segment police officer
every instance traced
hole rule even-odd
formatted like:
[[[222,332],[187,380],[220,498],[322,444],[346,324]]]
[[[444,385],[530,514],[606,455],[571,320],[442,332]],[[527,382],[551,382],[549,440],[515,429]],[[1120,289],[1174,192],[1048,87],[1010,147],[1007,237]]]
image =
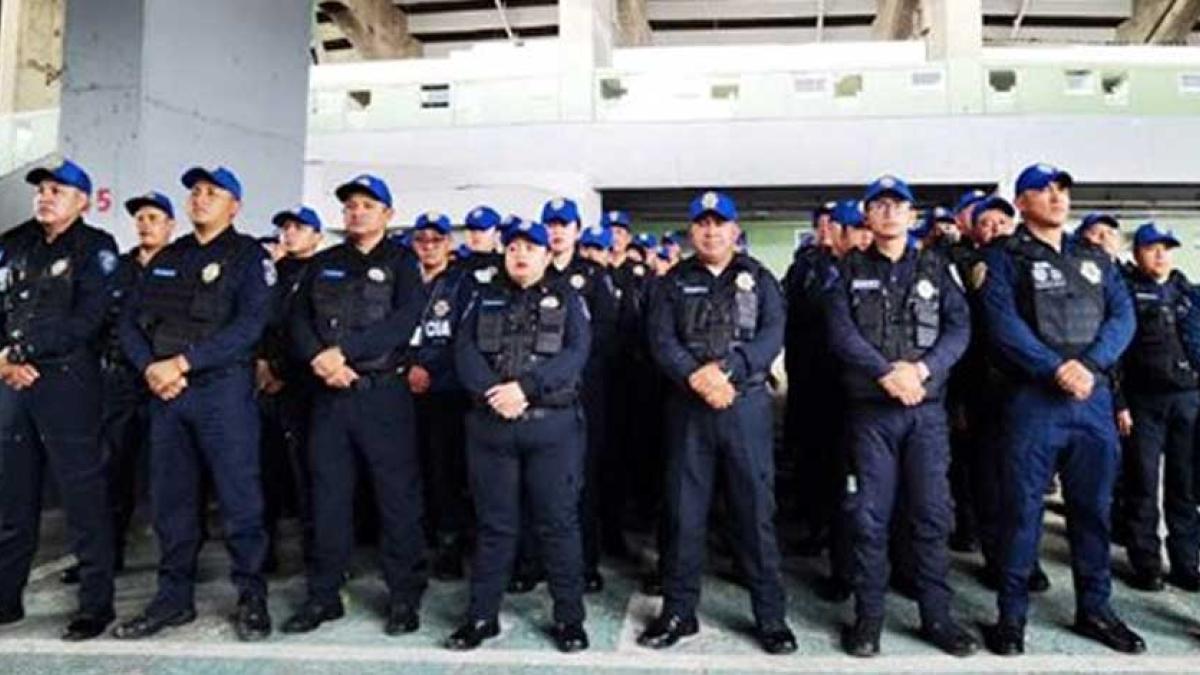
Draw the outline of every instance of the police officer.
[[[462,423],[469,403],[454,371],[452,346],[458,322],[472,285],[464,265],[450,265],[451,224],[448,215],[427,212],[418,217],[414,226],[413,245],[419,262],[423,311],[408,352],[406,378],[414,397],[417,427],[417,440],[424,475],[427,533],[434,546],[432,574],[440,580],[461,580],[470,507],[466,485],[465,438]]]
[[[709,190],[690,203],[691,239],[697,253],[672,269],[650,300],[649,327],[652,354],[671,382],[665,413],[668,431],[666,493],[668,520],[664,573],[664,604],[660,614],[637,639],[640,645],[665,648],[699,631],[695,611],[699,599],[708,513],[718,469],[727,489],[726,496],[736,531],[737,557],[751,593],[758,642],[770,654],[795,652],[795,637],[785,623],[785,601],[773,518],[775,512],[773,450],[770,399],[765,383],[768,369],[782,346],[785,317],[781,289],[769,271],[752,257],[734,252],[739,229],[735,202],[726,195]]]
[[[1119,257],[1121,238],[1119,221],[1113,215],[1102,212],[1090,212],[1084,216],[1074,234],[1081,244],[1094,247],[1115,261]]]
[[[961,194],[952,211],[952,216],[962,238],[969,238],[974,228],[974,214],[976,206],[988,198],[989,194],[982,189],[968,189]]]
[[[498,233],[502,220],[498,212],[488,206],[480,205],[468,212],[465,219],[465,243],[472,253],[466,260],[466,268],[472,272],[477,269],[492,267],[498,269],[502,259],[501,254],[497,251],[498,243]]]
[[[947,420],[942,400],[951,367],[964,353],[969,335],[969,310],[948,259],[934,249],[919,249],[909,244],[907,230],[914,217],[912,191],[902,179],[884,175],[869,186],[863,200],[874,243],[868,251],[847,253],[827,295],[830,347],[843,364],[842,378],[849,403],[846,421],[850,469],[846,475],[843,510],[852,530],[854,557],[852,580],[856,597],[856,622],[843,636],[847,653],[862,657],[878,654],[888,573],[888,538],[898,494],[904,492],[907,519],[904,535],[911,541],[915,566],[915,582],[924,638],[951,655],[965,656],[975,652],[977,642],[951,619],[947,540],[953,520],[948,480],[949,453]]]
[[[58,485],[80,570],[79,608],[62,634],[63,640],[76,641],[97,637],[113,620],[113,536],[101,448],[96,441],[101,420],[100,334],[108,307],[111,277],[119,264],[113,237],[85,223],[82,216],[90,204],[91,182],[85,170],[66,159],[59,166],[37,168],[26,175],[26,182],[36,187],[33,218],[0,235],[0,321],[3,329],[0,350],[0,565],[0,625],[20,621],[24,616],[22,597],[38,542],[44,466],[48,463]]]
[[[150,404],[151,486],[154,524],[161,551],[158,592],[140,615],[117,626],[113,636],[124,639],[142,638],[193,621],[196,559],[200,543],[199,488],[202,468],[207,466],[214,481],[232,563],[232,580],[240,593],[234,626],[240,640],[263,640],[272,630],[266,603],[266,585],[261,573],[268,543],[263,529],[258,419],[253,399],[252,358],[267,319],[271,287],[275,282],[275,268],[255,240],[232,227],[242,200],[242,187],[235,174],[223,166],[212,170],[195,166],[184,174],[181,181],[190,192],[186,206],[195,231],[175,241],[156,256],[128,304],[120,326],[121,343],[130,362],[142,373],[154,397]]]
[[[959,408],[951,408],[951,415],[961,415],[961,438],[969,465],[969,485],[974,527],[984,562],[980,580],[988,588],[998,591],[1001,577],[1000,535],[1002,506],[1001,483],[997,478],[1002,470],[1003,447],[1000,441],[1004,431],[1000,414],[1007,402],[1005,378],[996,368],[989,349],[985,313],[981,305],[981,287],[986,278],[985,249],[1013,233],[1015,210],[1011,203],[995,194],[972,205],[969,244],[952,251],[960,276],[966,283],[968,301],[971,307],[971,340],[966,353],[952,373],[951,392],[957,391]],[[1036,562],[1028,583],[1029,592],[1043,593],[1050,588],[1050,580]],[[950,548],[955,549],[955,540],[952,536]]]
[[[467,417],[468,468],[478,527],[477,545],[472,564],[470,602],[466,622],[446,640],[448,649],[470,650],[499,633],[498,615],[504,588],[516,557],[524,497],[541,550],[554,603],[552,636],[559,651],[572,652],[588,648],[588,638],[584,630],[583,567],[578,511],[585,448],[584,419],[578,402],[581,379],[588,356],[591,331],[583,303],[570,284],[550,283],[544,276],[551,259],[547,229],[539,223],[525,222],[503,232],[505,251],[504,272],[480,287],[463,319],[455,345],[455,360],[460,380],[474,403]]]
[[[604,227],[601,223],[584,229],[580,236],[578,253],[581,257],[594,263],[605,269],[610,268],[613,233],[611,229]],[[614,285],[614,299],[616,296],[616,290]]]
[[[339,593],[353,548],[353,507],[357,466],[364,466],[372,485],[381,526],[380,559],[389,596],[384,632],[389,635],[409,634],[419,628],[418,608],[425,586],[421,470],[414,437],[413,400],[399,371],[406,346],[415,329],[421,308],[419,281],[411,260],[386,238],[386,227],[394,213],[390,189],[378,176],[361,175],[338,187],[335,194],[342,204],[346,241],[317,255],[299,288],[290,328],[295,351],[321,382],[315,394],[309,435],[315,532],[313,562],[309,572],[307,601],[282,627],[285,633],[304,633],[345,614]]]
[[[277,566],[276,549],[277,524],[287,505],[293,508],[301,524],[303,551],[306,561],[311,553],[313,526],[309,494],[309,472],[307,456],[307,436],[313,389],[316,383],[307,366],[292,356],[288,332],[288,323],[300,281],[321,244],[323,225],[318,213],[310,207],[302,205],[292,210],[279,211],[271,219],[277,229],[282,256],[276,263],[278,281],[272,292],[270,316],[256,360],[256,385],[262,417],[262,459],[264,480],[265,520],[270,542],[264,570],[271,571]]]
[[[1024,220],[1014,235],[985,252],[984,266],[978,270],[989,339],[1000,366],[1012,381],[1010,401],[1004,412],[1004,466],[1001,476],[1004,493],[1005,524],[1000,548],[1003,555],[998,624],[987,633],[989,648],[1001,655],[1022,654],[1028,599],[1028,581],[1037,559],[1043,512],[1043,492],[1057,469],[1063,487],[1076,592],[1076,631],[1121,652],[1144,652],[1145,642],[1119,619],[1110,607],[1111,581],[1109,545],[1110,507],[1118,450],[1107,374],[1133,336],[1135,325],[1132,303],[1117,271],[1106,256],[1075,246],[1062,232],[1070,206],[1071,175],[1049,164],[1036,164],[1020,172],[1016,184],[1016,205]]]
[[[801,551],[818,554],[826,543],[838,499],[835,487],[835,466],[840,439],[840,406],[836,394],[840,389],[828,349],[822,292],[826,283],[825,276],[841,253],[840,246],[845,219],[862,220],[855,199],[838,220],[833,215],[840,202],[830,202],[815,210],[813,219],[814,245],[797,251],[783,281],[787,310],[784,357],[788,383],[785,425],[785,448],[795,454],[797,482],[793,489],[799,497],[797,516],[801,521]]]
[[[1163,589],[1158,499],[1163,493],[1170,573],[1166,580],[1189,592],[1200,591],[1200,522],[1195,484],[1197,468],[1193,444],[1193,433],[1200,404],[1200,381],[1194,364],[1200,364],[1200,356],[1186,338],[1189,327],[1192,334],[1200,329],[1200,317],[1194,308],[1190,283],[1172,264],[1171,251],[1181,245],[1178,238],[1151,222],[1139,226],[1134,235],[1134,259],[1137,266],[1126,275],[1137,313],[1137,329],[1133,341],[1121,360],[1122,382],[1128,409],[1119,413],[1129,426],[1130,444],[1124,456],[1124,509],[1130,535],[1126,548],[1134,572],[1132,584],[1142,590],[1155,591]],[[1164,460],[1163,483],[1160,490],[1160,469]]]
[[[591,346],[582,381],[581,402],[587,422],[587,449],[580,507],[580,525],[583,539],[585,570],[585,591],[593,593],[603,590],[604,581],[598,569],[602,529],[609,540],[621,537],[620,506],[613,484],[621,479],[622,467],[607,451],[609,370],[615,355],[614,349],[618,315],[618,302],[611,277],[604,267],[577,254],[577,245],[582,226],[578,206],[571,199],[557,198],[543,204],[541,220],[547,229],[552,260],[546,272],[547,282],[567,284],[584,299],[590,320]]]

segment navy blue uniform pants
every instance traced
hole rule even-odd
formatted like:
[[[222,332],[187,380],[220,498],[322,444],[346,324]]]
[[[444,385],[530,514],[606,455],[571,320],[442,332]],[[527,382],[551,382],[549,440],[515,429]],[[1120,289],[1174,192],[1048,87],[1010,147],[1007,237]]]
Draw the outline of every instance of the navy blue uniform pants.
[[[154,397],[150,403],[151,488],[154,526],[160,544],[160,560],[157,595],[148,612],[171,613],[193,607],[197,555],[200,545],[201,479],[204,466],[209,469],[222,518],[226,542],[231,558],[231,579],[241,595],[266,595],[266,585],[261,573],[268,542],[263,525],[263,502],[260,467],[259,418],[253,395],[252,375],[249,366],[192,378],[194,382],[178,397],[168,403]]]
[[[309,596],[322,603],[335,603],[353,551],[354,537],[354,499],[358,466],[362,466],[373,489],[380,526],[380,562],[393,605],[401,603],[417,610],[426,584],[422,525],[423,495],[420,463],[415,440],[413,402],[406,384],[399,377],[375,382],[372,386],[338,391],[322,390],[315,395],[310,434],[312,478],[311,496],[314,511],[315,533],[313,563],[309,580]]]
[[[486,410],[474,409],[467,416],[468,469],[477,522],[477,540],[471,569],[469,618],[476,621],[496,619],[517,553],[522,521],[522,500],[527,501],[528,524],[540,546],[540,558],[544,564],[554,607],[554,621],[568,623],[584,621],[582,544],[578,519],[578,503],[583,476],[584,424],[582,411],[577,407],[557,409],[536,409],[529,419],[508,422]]]
[[[1035,385],[1021,385],[1016,388],[1004,419],[1005,440],[1002,473],[1004,516],[1001,538],[1003,565],[998,604],[1001,622],[1024,623],[1028,608],[1028,580],[1038,559],[1043,519],[1043,495],[1056,470],[1060,478],[1065,502],[1077,610],[1080,614],[1107,615],[1111,593],[1110,544],[1110,511],[1118,457],[1118,448],[1110,389],[1099,385],[1089,399],[1078,403],[1065,394]]]
[[[115,366],[105,369],[103,377],[104,396],[100,438],[101,448],[107,464],[108,487],[112,513],[116,559],[121,560],[127,531],[140,496],[139,485],[143,485],[148,465],[149,419],[149,394],[142,376],[130,367]]]
[[[426,537],[439,546],[458,545],[465,538],[470,520],[470,506],[467,488],[464,418],[470,402],[463,391],[446,391],[422,394],[414,397],[417,422],[417,438],[423,471],[425,493]]]
[[[1165,471],[1161,482],[1167,531],[1167,550],[1172,570],[1187,574],[1198,573],[1200,538],[1200,521],[1195,484],[1197,473],[1195,426],[1200,403],[1200,392],[1193,390],[1158,394],[1129,392],[1127,396],[1134,423],[1129,445],[1124,455],[1123,496],[1129,535],[1127,549],[1131,565],[1140,570],[1161,571],[1161,541],[1158,530],[1160,519],[1159,505],[1160,471],[1165,459]]]
[[[663,614],[693,618],[699,600],[707,537],[706,532],[717,470],[722,472],[737,560],[750,590],[754,615],[759,626],[772,628],[784,622],[785,596],[781,581],[780,562],[774,519],[775,513],[773,439],[771,402],[766,387],[758,386],[739,394],[731,408],[717,412],[693,395],[675,391],[667,399],[667,460],[665,497],[667,516]]]
[[[848,448],[850,463],[843,505],[851,530],[852,553],[851,576],[856,598],[857,618],[872,621],[882,619],[889,574],[888,544],[900,494],[904,494],[904,533],[911,552],[913,581],[917,590],[922,622],[927,624],[947,618],[952,593],[945,580],[950,568],[947,541],[953,522],[953,507],[948,479],[949,447],[946,414],[941,402],[929,402],[910,408],[891,403],[854,403],[848,413]]]
[[[40,376],[33,386],[20,392],[0,384],[0,607],[19,607],[38,543],[44,472],[47,464],[58,486],[66,516],[70,545],[80,564],[79,606],[82,611],[100,614],[111,611],[113,595],[113,540],[104,464],[97,440],[101,413],[101,384],[98,364],[81,357],[64,364],[38,367]]]

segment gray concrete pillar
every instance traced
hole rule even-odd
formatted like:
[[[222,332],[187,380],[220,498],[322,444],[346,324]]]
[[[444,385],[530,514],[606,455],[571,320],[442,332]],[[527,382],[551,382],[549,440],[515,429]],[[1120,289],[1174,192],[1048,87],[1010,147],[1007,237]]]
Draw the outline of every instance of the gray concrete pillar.
[[[89,169],[97,190],[90,219],[109,228],[125,247],[136,240],[122,205],[126,199],[151,189],[163,190],[181,205],[185,192],[178,179],[188,166],[224,164],[237,172],[246,191],[238,227],[251,232],[268,232],[271,213],[294,205],[302,196],[312,4],[301,0],[104,0],[70,0],[67,5],[60,129],[60,150]]]

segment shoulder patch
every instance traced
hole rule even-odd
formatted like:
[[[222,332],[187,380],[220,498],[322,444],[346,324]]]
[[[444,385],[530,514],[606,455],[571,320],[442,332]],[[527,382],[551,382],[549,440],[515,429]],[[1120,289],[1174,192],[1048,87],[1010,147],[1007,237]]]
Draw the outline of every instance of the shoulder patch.
[[[972,266],[970,272],[970,283],[973,290],[980,290],[986,282],[988,269],[986,262],[981,260]]]
[[[268,287],[273,287],[276,283],[278,279],[277,271],[273,262],[268,258],[263,258],[261,261],[263,272],[264,281]]]
[[[107,249],[100,249],[97,255],[97,259],[102,273],[106,276],[111,275],[117,268],[119,260],[117,254],[111,250]]]

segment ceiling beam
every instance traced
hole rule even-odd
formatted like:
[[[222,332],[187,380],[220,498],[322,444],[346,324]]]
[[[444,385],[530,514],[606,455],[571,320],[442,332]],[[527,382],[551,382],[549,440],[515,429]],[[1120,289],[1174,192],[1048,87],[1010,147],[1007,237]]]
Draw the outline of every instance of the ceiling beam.
[[[622,46],[642,46],[651,44],[651,29],[648,17],[647,4],[646,0],[617,0],[617,43]]]
[[[409,31],[407,15],[390,0],[334,0],[320,2],[318,6],[344,34],[364,60],[386,60],[421,57],[422,45]]]
[[[1135,44],[1181,44],[1186,42],[1193,27],[1200,19],[1200,0],[1134,0],[1133,16],[1116,28],[1118,41]]]
[[[879,0],[876,16],[872,25],[873,38],[880,40],[905,40],[914,37],[920,28],[919,9],[920,0]]]

